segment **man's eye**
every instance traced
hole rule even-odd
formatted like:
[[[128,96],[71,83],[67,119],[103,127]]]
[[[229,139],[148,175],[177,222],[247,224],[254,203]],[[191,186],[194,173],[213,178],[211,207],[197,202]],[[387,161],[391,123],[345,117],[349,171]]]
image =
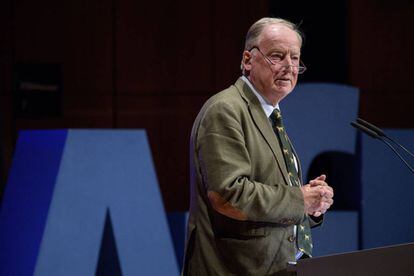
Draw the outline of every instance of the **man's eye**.
[[[299,56],[293,56],[292,58],[291,56],[292,63],[296,65],[299,64],[300,59]]]
[[[272,60],[274,60],[278,61],[282,60],[282,55],[278,54],[273,54],[270,56]]]

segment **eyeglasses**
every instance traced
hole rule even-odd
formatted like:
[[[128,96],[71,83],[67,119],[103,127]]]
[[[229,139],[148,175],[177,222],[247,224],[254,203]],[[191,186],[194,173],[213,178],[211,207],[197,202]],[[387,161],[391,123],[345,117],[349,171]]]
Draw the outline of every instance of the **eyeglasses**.
[[[294,72],[298,74],[303,74],[306,70],[307,69],[303,62],[300,60],[299,59],[299,64],[295,65],[289,64],[290,65],[285,65],[281,64],[281,61],[279,57],[270,57],[264,54],[257,46],[253,46],[249,51],[250,53],[253,49],[257,49],[260,54],[272,65],[274,66],[278,65],[282,67],[291,67],[293,71]]]

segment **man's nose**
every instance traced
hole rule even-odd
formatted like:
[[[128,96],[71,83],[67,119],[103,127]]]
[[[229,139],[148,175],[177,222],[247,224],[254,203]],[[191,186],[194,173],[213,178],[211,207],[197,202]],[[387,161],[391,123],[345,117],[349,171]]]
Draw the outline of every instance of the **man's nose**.
[[[286,55],[284,59],[281,61],[282,65],[286,66],[286,67],[290,66],[289,67],[293,66],[292,60],[290,56],[288,55]]]
[[[289,72],[293,72],[294,68],[294,66],[292,62],[292,60],[287,54],[284,59],[281,62],[280,60],[280,64],[283,70],[285,70]]]

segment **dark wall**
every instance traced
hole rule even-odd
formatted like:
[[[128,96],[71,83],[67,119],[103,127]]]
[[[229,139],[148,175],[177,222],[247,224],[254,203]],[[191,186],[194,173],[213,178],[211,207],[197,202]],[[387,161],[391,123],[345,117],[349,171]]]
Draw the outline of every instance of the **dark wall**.
[[[12,137],[11,132],[12,124],[11,107],[12,109],[11,100],[11,82],[12,78],[11,71],[12,66],[13,46],[12,42],[13,38],[12,9],[12,5],[10,0],[0,1],[0,129],[0,154],[1,152],[0,161],[0,199],[3,191],[7,172],[10,165],[12,153]]]
[[[11,161],[15,139],[19,129],[68,128],[147,128],[165,204],[168,210],[186,210],[188,205],[188,144],[191,125],[201,105],[209,96],[233,83],[238,76],[244,36],[247,29],[258,18],[271,15],[282,16],[301,24],[307,36],[303,56],[309,70],[301,81],[323,81],[344,83],[362,88],[360,112],[363,117],[383,127],[414,127],[412,106],[414,94],[410,81],[413,61],[413,45],[411,20],[414,16],[413,4],[407,0],[385,1],[359,0],[325,1],[310,4],[308,0],[292,4],[282,1],[186,1],[80,0],[50,1],[5,0],[0,2],[0,113],[3,183]],[[13,111],[13,71],[21,63],[48,64],[59,64],[62,74],[62,115],[43,118],[20,118]]]
[[[299,25],[304,35],[302,54],[302,58],[307,68],[306,73],[300,77],[302,82],[323,82],[348,83],[347,66],[348,58],[347,43],[348,39],[347,32],[348,17],[347,0],[341,0],[332,1],[328,0],[321,0],[319,1],[279,1],[270,1],[271,6],[270,11],[272,16],[285,18]]]
[[[214,93],[232,84],[239,75],[239,66],[245,32],[254,21],[268,14],[268,1],[259,1],[253,5],[248,1],[144,1],[121,0],[19,1],[5,0],[0,3],[1,35],[0,74],[2,143],[4,161],[3,171],[7,171],[10,166],[14,143],[19,129],[70,128],[143,128],[147,130],[166,208],[170,210],[186,210],[188,205],[188,149],[189,135],[192,123],[203,102]],[[62,105],[61,116],[35,117],[19,116],[12,110],[16,92],[16,67],[26,64],[58,64],[62,73]]]
[[[320,1],[301,1],[297,2],[281,1],[270,1],[271,14],[289,19],[300,24],[306,35],[303,53],[303,59],[308,68],[301,81],[339,82],[357,87],[361,89],[360,106],[360,116],[382,127],[397,128],[414,128],[414,92],[412,81],[414,58],[414,32],[412,21],[414,17],[414,2],[408,0],[382,1],[372,0],[343,0],[333,1],[324,0]]]
[[[348,33],[350,40],[348,45],[349,51],[349,80],[351,84],[361,89],[361,103],[360,112],[361,116],[383,127],[389,127],[414,128],[414,90],[413,86],[414,40],[413,20],[414,16],[414,2],[408,0],[382,1],[367,0],[363,1],[353,0],[349,2],[349,22]]]

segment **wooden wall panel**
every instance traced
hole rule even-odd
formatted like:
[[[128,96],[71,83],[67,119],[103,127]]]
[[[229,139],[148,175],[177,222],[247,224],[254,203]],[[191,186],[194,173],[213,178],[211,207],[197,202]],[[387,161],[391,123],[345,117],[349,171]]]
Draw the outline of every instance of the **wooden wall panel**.
[[[114,83],[113,68],[113,31],[114,19],[111,0],[104,0],[84,1],[78,0],[76,1],[65,1],[64,28],[65,40],[64,53],[64,107],[65,127],[78,128],[92,128],[96,127],[103,128],[112,128],[114,119],[113,114]]]
[[[249,26],[256,20],[269,14],[269,1],[264,0],[253,2],[245,0],[213,1],[200,2],[187,0],[182,1],[82,0],[50,1],[5,0],[0,3],[0,32],[5,35],[0,38],[0,99],[3,133],[3,154],[6,165],[10,163],[16,130],[28,128],[143,128],[147,130],[161,187],[167,210],[185,210],[188,206],[188,149],[189,135],[193,121],[201,106],[208,97],[232,84],[240,74],[240,62],[245,34]],[[414,15],[413,2],[406,0],[371,0],[365,1],[349,0],[349,73],[351,85],[361,88],[360,116],[384,127],[414,127],[413,112],[414,92],[410,81],[414,54],[413,31],[411,21]],[[63,118],[15,120],[12,115],[11,93],[12,65],[17,62],[57,62],[63,65]],[[321,44],[329,46],[329,33]]]
[[[120,94],[137,94],[156,93],[164,95],[173,93],[205,91],[209,89],[212,77],[210,72],[212,55],[209,43],[210,25],[210,5],[208,1],[200,2],[187,0],[183,1],[150,1],[144,2],[129,0],[119,0],[117,32],[117,89]]]
[[[43,63],[54,62],[62,65],[63,88],[63,117],[50,119],[50,124],[47,120],[18,120],[17,127],[22,128],[26,126],[31,128],[48,126],[53,127],[58,124],[62,127],[112,127],[113,118],[112,111],[113,105],[112,101],[113,95],[113,50],[112,27],[113,23],[112,1],[108,0],[82,1],[64,1],[64,2],[44,0],[42,1],[22,1],[15,3],[15,52],[16,62],[26,62]]]
[[[112,4],[110,0],[98,1],[67,1],[63,2],[47,0],[40,1],[21,1],[15,4],[15,50],[16,62],[55,62],[64,64],[64,81],[65,89],[73,93],[80,90],[83,95],[85,88],[91,93],[97,93],[102,91],[111,93],[112,89]]]
[[[207,97],[194,95],[178,95],[168,96],[161,97],[157,96],[121,96],[119,99],[119,113],[117,125],[121,128],[141,128],[147,131],[148,136],[161,189],[163,196],[165,206],[167,210],[187,210],[189,198],[189,151],[188,151],[191,127],[194,119]]]
[[[70,94],[85,95],[112,95],[113,87],[113,21],[112,0],[98,0],[88,1],[77,0],[73,1],[64,1],[64,28],[61,30],[64,34],[64,45],[63,49],[64,63],[64,82],[65,88]]]
[[[14,2],[10,1],[15,11],[8,20],[16,29],[11,29],[14,36],[11,47],[15,53],[15,62],[62,63],[63,81],[63,117],[40,119],[10,119],[14,134],[18,129],[33,128],[142,128],[147,130],[162,192],[167,210],[187,210],[189,200],[189,141],[192,124],[201,106],[208,97],[232,84],[240,74],[239,67],[245,33],[249,25],[259,18],[267,14],[267,0],[254,3],[246,1],[213,1],[197,2],[188,0],[180,1],[140,1],[124,0],[58,1],[42,0],[34,2],[21,0]],[[11,98],[7,104],[11,109]]]
[[[0,37],[0,202],[2,197],[3,185],[6,181],[6,175],[12,159],[12,150],[14,141],[12,134],[12,126],[13,122],[11,100],[11,83],[12,75],[13,53],[13,25],[12,20],[13,6],[11,0],[0,1],[0,34],[2,34]]]
[[[187,210],[189,201],[189,141],[192,124],[201,106],[208,97],[234,83],[240,73],[240,61],[245,33],[249,25],[265,14],[267,5],[255,5],[249,9],[247,1],[218,1],[204,2],[182,1],[165,1],[161,7],[159,2],[138,3],[130,0],[121,0],[118,7],[118,21],[116,34],[117,78],[117,114],[116,126],[120,128],[142,128],[147,129],[165,205],[168,210]]]
[[[267,1],[259,1],[253,2],[244,0],[242,1],[238,0],[224,1],[214,0],[214,10],[212,30],[212,41],[214,49],[214,68],[215,90],[219,91],[234,83],[241,73],[240,66],[244,45],[245,36],[249,27],[256,21],[262,17],[269,16],[269,9]]]
[[[351,0],[350,5],[350,24],[349,28],[350,40],[350,80],[351,84],[361,89],[361,97],[360,112],[363,117],[378,124],[383,127],[414,127],[414,110],[412,106],[414,99],[414,90],[412,82],[412,67],[414,63],[414,31],[412,27],[412,19],[414,15],[414,2],[402,0],[391,1],[363,1]]]
[[[37,1],[17,1],[13,2],[14,6],[14,40],[15,62],[63,62],[62,58],[64,42],[63,24],[64,12],[62,5],[59,1],[47,0],[41,0]]]

